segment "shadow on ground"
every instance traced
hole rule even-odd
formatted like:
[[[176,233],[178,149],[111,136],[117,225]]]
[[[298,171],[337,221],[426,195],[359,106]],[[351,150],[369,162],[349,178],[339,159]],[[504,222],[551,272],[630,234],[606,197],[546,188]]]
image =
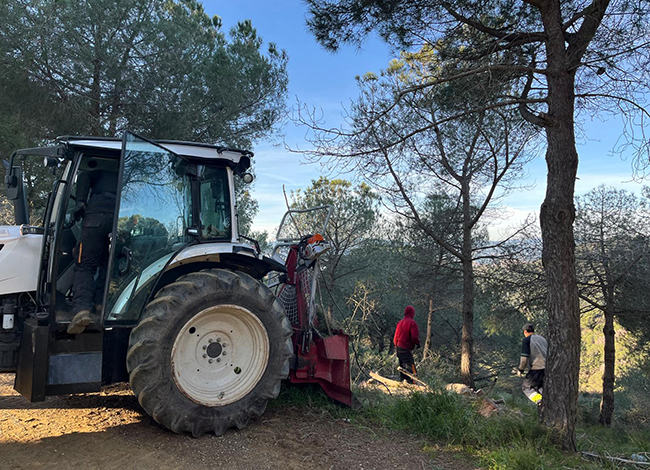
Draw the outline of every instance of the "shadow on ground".
[[[454,459],[452,455],[441,453],[433,457],[420,451],[425,446],[405,433],[375,430],[335,418],[319,409],[290,406],[279,406],[271,408],[260,418],[241,431],[231,430],[221,437],[208,435],[198,438],[175,434],[159,426],[144,413],[126,385],[108,387],[100,393],[75,396],[51,397],[41,404],[32,404],[12,391],[13,377],[0,373],[0,452],[2,469],[23,470],[61,468],[139,470],[186,469],[281,469],[285,470],[362,468],[367,469],[464,469],[473,467]]]

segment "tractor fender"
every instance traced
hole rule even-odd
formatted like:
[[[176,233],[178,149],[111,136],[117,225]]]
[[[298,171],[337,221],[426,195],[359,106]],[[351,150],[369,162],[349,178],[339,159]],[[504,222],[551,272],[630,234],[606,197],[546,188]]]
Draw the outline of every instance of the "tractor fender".
[[[167,267],[168,271],[188,264],[200,262],[206,262],[217,265],[222,268],[241,271],[246,273],[257,279],[261,279],[268,273],[272,271],[286,272],[286,267],[274,259],[262,255],[258,255],[255,249],[251,246],[247,244],[223,243],[202,243],[188,246],[176,254]]]
[[[286,272],[286,267],[281,263],[268,257],[257,255],[256,251],[249,245],[228,243],[207,243],[188,246],[176,254],[161,274],[152,293],[151,298],[163,287],[176,281],[180,276],[205,269],[222,268],[245,273],[256,279],[260,280],[271,271]]]
[[[266,274],[272,271],[286,272],[285,265],[265,256],[258,256],[256,250],[249,245],[233,243],[199,243],[194,245],[189,245],[175,253],[166,254],[150,264],[124,288],[112,309],[113,313],[109,316],[109,320],[115,319],[128,304],[128,300],[134,295],[132,290],[150,289],[149,299],[153,299],[158,291],[167,285],[175,281],[180,277],[190,273],[208,269],[220,268],[244,273],[258,280],[262,279]]]
[[[127,306],[128,300],[133,294],[133,290],[148,289],[155,283],[149,295],[149,299],[153,299],[159,290],[184,275],[206,269],[219,268],[242,272],[258,280],[262,279],[266,274],[272,271],[286,272],[285,266],[277,261],[265,256],[258,256],[256,250],[249,245],[230,243],[200,243],[189,245],[177,252],[163,256],[146,267],[139,276],[135,278],[123,290],[112,309],[115,313],[108,319],[114,319],[113,315],[119,314]]]

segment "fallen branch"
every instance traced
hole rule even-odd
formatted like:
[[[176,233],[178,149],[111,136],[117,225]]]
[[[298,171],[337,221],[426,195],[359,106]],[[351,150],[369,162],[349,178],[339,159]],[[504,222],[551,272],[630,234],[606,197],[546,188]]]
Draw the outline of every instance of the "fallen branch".
[[[375,372],[370,371],[372,372],[368,373],[370,374],[371,378],[387,387],[395,388],[399,388],[403,386],[402,382],[397,381],[390,379],[384,377]]]
[[[612,461],[631,465],[640,466],[644,468],[650,468],[650,462],[646,462],[626,459],[610,456],[602,456],[596,453],[581,451],[581,455],[585,456],[591,459],[600,460],[608,460]]]
[[[398,366],[397,370],[410,378],[415,381],[420,385],[425,387],[428,389],[430,389],[429,385],[427,384],[423,381],[419,379],[413,374],[400,366]]]
[[[371,378],[368,382],[369,384],[373,382],[383,385],[390,392],[391,389],[396,390],[422,390],[424,387],[418,384],[411,384],[386,378],[375,372],[370,371],[369,376],[370,374]]]
[[[485,395],[489,397],[490,394],[494,388],[498,379],[496,376],[493,382]]]

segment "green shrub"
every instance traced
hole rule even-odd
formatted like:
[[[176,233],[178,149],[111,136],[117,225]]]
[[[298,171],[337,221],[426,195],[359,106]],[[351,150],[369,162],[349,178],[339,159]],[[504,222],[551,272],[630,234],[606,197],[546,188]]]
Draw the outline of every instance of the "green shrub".
[[[382,406],[384,421],[435,440],[444,440],[450,443],[468,445],[475,448],[519,442],[547,443],[547,433],[538,424],[535,416],[520,414],[485,418],[476,412],[477,403],[459,395],[439,390],[429,393],[414,393],[405,397],[397,397]]]
[[[327,412],[334,417],[350,419],[353,424],[371,427],[396,428],[424,437],[429,441],[456,451],[461,450],[469,453],[480,459],[482,467],[495,470],[510,469],[530,470],[564,468],[583,469],[616,468],[611,462],[590,462],[583,460],[579,454],[570,454],[562,452],[552,445],[549,432],[539,424],[536,407],[518,393],[507,399],[505,410],[494,416],[485,418],[476,411],[477,401],[437,388],[431,393],[414,393],[402,396],[385,394],[385,390],[369,389],[354,390],[362,405],[361,409],[354,410],[336,405],[316,386],[309,387],[284,384],[279,399],[271,402],[270,408],[288,406]],[[626,426],[603,427],[594,423],[598,415],[599,395],[581,395],[579,402],[579,413],[581,417],[576,435],[579,450],[627,458],[634,453],[650,452],[650,431]],[[493,391],[498,396],[509,395],[501,389]],[[432,377],[428,383],[437,383]]]
[[[394,421],[398,426],[409,429],[432,439],[443,439],[453,442],[461,442],[466,430],[472,426],[474,419],[474,413],[471,407],[463,406],[459,397],[445,392],[435,392],[433,393],[415,393],[407,397],[396,399],[394,405],[388,408]]]

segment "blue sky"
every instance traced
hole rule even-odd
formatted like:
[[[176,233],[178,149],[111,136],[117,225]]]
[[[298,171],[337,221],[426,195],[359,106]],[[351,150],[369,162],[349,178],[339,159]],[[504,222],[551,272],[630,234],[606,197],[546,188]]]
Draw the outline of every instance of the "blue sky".
[[[343,107],[358,95],[355,76],[385,68],[394,56],[387,45],[376,37],[368,38],[360,51],[348,45],[335,55],[325,51],[308,32],[305,21],[306,7],[300,0],[277,0],[273,1],[249,0],[204,0],[204,6],[209,15],[220,15],[225,31],[241,20],[250,19],[265,42],[274,42],[288,53],[289,94],[288,106],[294,106],[297,99],[308,105],[321,108],[329,126],[340,122]],[[288,191],[309,186],[321,173],[318,165],[306,164],[299,154],[286,152],[283,142],[276,140],[257,142],[254,161],[257,177],[253,193],[260,206],[260,211],[254,222],[253,230],[267,230],[273,235],[285,209],[282,185]],[[626,159],[610,155],[622,130],[622,123],[614,117],[606,121],[594,120],[585,122],[586,137],[580,140],[578,149],[580,160],[576,193],[580,195],[601,184],[611,185],[639,193],[642,185],[632,181],[631,156]],[[542,157],[531,162],[527,169],[528,176],[522,183],[528,189],[513,193],[503,201],[508,215],[490,229],[492,238],[504,234],[509,226],[523,220],[530,213],[537,213],[544,197],[546,174],[546,166]],[[309,148],[304,138],[306,130],[289,123],[282,130],[287,144],[292,148]]]

